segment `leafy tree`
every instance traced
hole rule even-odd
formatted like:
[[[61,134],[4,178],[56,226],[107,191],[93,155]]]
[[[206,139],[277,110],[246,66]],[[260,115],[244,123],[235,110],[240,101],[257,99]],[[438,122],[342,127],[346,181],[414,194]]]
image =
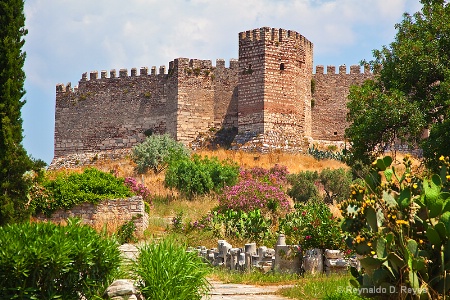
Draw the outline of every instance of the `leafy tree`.
[[[352,171],[341,168],[333,170],[328,168],[319,173],[316,171],[303,171],[297,174],[288,175],[288,180],[291,186],[287,193],[291,197],[297,202],[305,203],[309,200],[319,200],[330,204],[335,201],[340,202],[348,198],[350,191],[350,186],[352,182]]]
[[[328,168],[321,171],[319,178],[320,182],[323,186],[325,194],[324,195],[324,202],[332,204],[335,201],[339,203],[340,202],[347,199],[350,193],[350,186],[352,182],[352,173],[349,169],[348,171],[343,168],[334,169],[334,170]]]
[[[156,175],[165,169],[166,169],[171,161],[189,157],[189,150],[181,143],[176,141],[167,134],[162,135],[152,135],[146,138],[144,142],[134,147],[132,153],[133,160],[137,165],[136,169],[140,173],[146,173],[150,168]]]
[[[26,54],[22,50],[24,43],[23,37],[28,33],[25,28],[24,0],[5,0],[0,2],[0,225],[25,219],[28,215],[27,209],[27,192],[31,182],[25,179],[24,175],[26,171],[31,169],[32,163],[21,143],[23,138],[22,127],[21,108],[26,103],[22,99],[25,93],[24,86],[25,75],[23,68]]]
[[[291,185],[291,188],[287,192],[288,195],[298,202],[305,202],[312,198],[315,199],[319,198],[320,196],[319,190],[315,184],[319,177],[318,171],[303,171],[297,174],[292,174],[288,175],[288,181]]]
[[[381,50],[373,50],[374,60],[368,62],[376,74],[374,81],[367,82],[360,87],[353,87],[350,92],[348,105],[349,111],[347,120],[353,123],[346,131],[346,136],[353,144],[354,159],[370,161],[370,155],[374,156],[397,138],[413,145],[419,145],[423,130],[427,128],[431,129],[431,137],[435,136],[434,132],[439,131],[449,114],[450,94],[450,22],[450,4],[443,0],[420,0],[423,5],[422,10],[413,15],[405,14],[403,20],[396,25],[397,33],[394,41],[388,46],[383,46]],[[437,141],[430,138],[423,143],[424,148],[428,148],[430,152],[425,153],[428,157],[433,156],[450,154],[450,149],[444,141]],[[429,147],[430,142],[433,146]]]

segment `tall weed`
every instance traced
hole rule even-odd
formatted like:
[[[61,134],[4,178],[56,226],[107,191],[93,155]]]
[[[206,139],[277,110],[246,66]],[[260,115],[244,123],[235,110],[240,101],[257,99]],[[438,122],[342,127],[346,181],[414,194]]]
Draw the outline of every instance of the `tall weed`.
[[[153,243],[145,245],[140,249],[138,258],[133,265],[133,270],[138,277],[139,286],[142,293],[146,299],[163,300],[165,299],[170,300],[200,299],[209,292],[210,286],[206,278],[209,271],[207,266],[195,252],[187,252],[183,246],[170,239],[164,239]]]

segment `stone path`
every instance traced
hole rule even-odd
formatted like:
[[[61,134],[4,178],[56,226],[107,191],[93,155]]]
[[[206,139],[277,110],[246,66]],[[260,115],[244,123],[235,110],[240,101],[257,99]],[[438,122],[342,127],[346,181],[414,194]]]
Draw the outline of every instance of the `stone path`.
[[[286,300],[289,299],[275,294],[276,291],[284,287],[290,287],[288,286],[260,286],[240,284],[233,284],[216,281],[210,281],[212,288],[209,297],[204,297],[204,300],[208,299],[213,300],[276,300]],[[133,260],[136,258],[138,250],[136,246],[131,244],[124,244],[119,247],[122,253],[123,257],[129,260]]]
[[[214,281],[210,281],[213,287],[210,293],[210,297],[204,297],[204,299],[217,300],[221,299],[224,300],[266,300],[286,300],[289,299],[278,295],[274,295],[275,292],[280,289],[288,286],[259,286],[240,284],[231,284]]]

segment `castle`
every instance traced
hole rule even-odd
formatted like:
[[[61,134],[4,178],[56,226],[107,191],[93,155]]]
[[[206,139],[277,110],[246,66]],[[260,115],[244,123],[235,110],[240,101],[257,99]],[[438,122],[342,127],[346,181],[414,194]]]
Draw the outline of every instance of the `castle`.
[[[360,70],[360,66],[351,66],[348,74],[346,66],[340,66],[336,74],[336,67],[328,66],[325,74],[323,66],[318,65],[313,74],[313,44],[303,36],[294,31],[264,27],[239,33],[239,60],[230,60],[228,68],[224,60],[218,59],[214,67],[210,60],[178,58],[170,62],[168,68],[162,65],[157,73],[156,67],[149,68],[131,69],[131,75],[127,69],[121,69],[117,77],[116,70],[101,71],[99,79],[98,71],[83,74],[77,88],[72,88],[70,83],[56,85],[55,140],[55,157],[76,153],[130,148],[145,139],[145,132],[168,133],[177,140],[187,144],[193,141],[200,133],[208,131],[212,128],[237,128],[236,144],[242,145],[257,143],[270,147],[299,147],[307,139],[336,141],[343,140],[346,126],[346,104],[350,86],[361,82],[373,76],[369,69]]]

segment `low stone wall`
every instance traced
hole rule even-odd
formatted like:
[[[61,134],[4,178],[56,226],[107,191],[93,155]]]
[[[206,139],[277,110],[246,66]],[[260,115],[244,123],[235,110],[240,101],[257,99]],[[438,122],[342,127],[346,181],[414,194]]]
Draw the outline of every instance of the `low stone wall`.
[[[84,203],[76,206],[69,210],[59,210],[53,213],[51,217],[47,217],[42,215],[37,217],[37,220],[59,222],[64,221],[72,217],[76,217],[81,219],[83,223],[93,226],[105,224],[119,226],[128,221],[134,219],[137,234],[142,234],[148,226],[148,215],[145,211],[145,207],[144,202],[141,196],[134,196],[128,198],[107,200],[103,201],[98,204]]]

